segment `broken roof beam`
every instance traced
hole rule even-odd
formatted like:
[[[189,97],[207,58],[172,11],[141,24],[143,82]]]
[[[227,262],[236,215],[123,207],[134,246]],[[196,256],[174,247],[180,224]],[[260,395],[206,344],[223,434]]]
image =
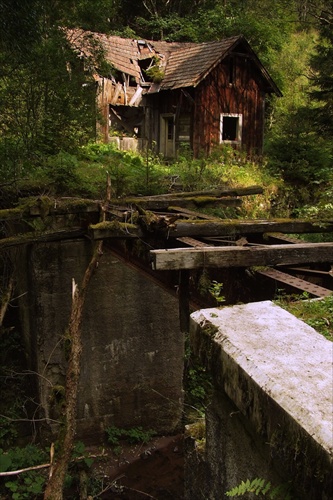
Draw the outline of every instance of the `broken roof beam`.
[[[154,270],[169,270],[211,268],[243,267],[262,266],[267,266],[279,264],[293,264],[323,262],[333,262],[333,243],[304,243],[306,244],[284,245],[273,245],[265,247],[230,247],[180,248],[165,250],[153,250],[150,252],[152,260],[152,265]]]
[[[174,228],[170,230],[169,236],[174,237],[181,237],[185,236],[200,237],[227,236],[235,236],[241,234],[249,235],[252,234],[261,234],[269,232],[300,233],[320,233],[333,232],[333,221],[313,221],[294,219],[258,220],[243,220],[221,219],[219,222],[215,220],[209,221],[196,220],[188,221],[179,220]]]

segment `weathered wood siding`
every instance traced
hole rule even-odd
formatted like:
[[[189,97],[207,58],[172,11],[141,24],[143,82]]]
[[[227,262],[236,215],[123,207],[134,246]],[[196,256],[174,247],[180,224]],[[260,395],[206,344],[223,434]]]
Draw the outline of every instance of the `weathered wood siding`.
[[[220,63],[205,79],[197,88],[195,94],[195,102],[193,148],[195,154],[198,155],[200,151],[208,155],[214,145],[220,144],[220,113],[243,114],[241,148],[250,153],[261,153],[263,141],[264,117],[264,107],[265,95],[260,86],[261,75],[255,72],[254,66],[250,58],[243,55],[234,55],[233,76],[230,75],[231,67],[229,58]]]
[[[173,114],[175,118],[175,144],[177,150],[182,142],[182,117],[190,117],[190,126],[189,143],[196,157],[203,153],[207,156],[220,142],[220,116],[225,113],[242,115],[242,124],[241,143],[232,145],[251,154],[261,154],[263,143],[265,94],[262,84],[262,78],[250,58],[245,55],[233,55],[233,62],[231,66],[229,57],[218,65],[196,88],[180,89],[162,92],[155,96],[149,96],[151,118],[157,109],[159,116],[168,113]],[[150,137],[152,142],[159,144],[159,122],[154,115],[154,127],[150,129]]]

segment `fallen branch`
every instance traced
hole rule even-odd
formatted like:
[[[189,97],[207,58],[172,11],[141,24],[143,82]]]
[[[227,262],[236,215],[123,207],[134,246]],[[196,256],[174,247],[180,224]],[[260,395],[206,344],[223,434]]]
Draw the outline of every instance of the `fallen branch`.
[[[0,477],[2,477],[16,475],[26,472],[34,470],[37,470],[45,468],[50,467],[51,464],[49,463],[47,464],[43,464],[35,466],[28,467],[23,469],[12,471],[0,472]]]

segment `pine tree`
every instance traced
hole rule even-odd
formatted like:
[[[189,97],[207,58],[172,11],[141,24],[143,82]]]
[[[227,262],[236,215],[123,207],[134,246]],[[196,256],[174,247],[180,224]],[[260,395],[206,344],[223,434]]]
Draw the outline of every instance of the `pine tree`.
[[[315,114],[315,120],[318,127],[318,132],[329,138],[333,139],[333,1],[331,0],[327,5],[325,9],[323,9],[319,18],[319,39],[317,45],[317,51],[311,62],[314,73],[313,83],[315,88],[312,93],[313,98],[320,104]]]

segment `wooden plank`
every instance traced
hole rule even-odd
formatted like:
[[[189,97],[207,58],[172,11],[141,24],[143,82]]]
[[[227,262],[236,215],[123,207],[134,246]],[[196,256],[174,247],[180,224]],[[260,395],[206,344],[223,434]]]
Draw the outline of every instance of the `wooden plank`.
[[[316,297],[326,297],[332,295],[333,291],[315,284],[309,282],[305,280],[295,277],[283,272],[273,269],[266,269],[257,271],[258,274],[268,277],[274,280],[292,287],[301,291],[306,292]]]
[[[290,243],[294,244],[299,243],[304,243],[304,241],[299,238],[287,236],[285,234],[281,233],[268,233],[263,236],[266,237],[272,242],[277,243]]]
[[[312,221],[296,219],[254,220],[236,220],[229,219],[217,221],[205,221],[197,220],[187,221],[181,220],[176,223],[175,228],[170,229],[169,237],[176,237],[190,236],[194,237],[233,236],[241,234],[261,234],[269,232],[298,233],[318,233],[333,232],[333,221]]]
[[[188,237],[184,237],[182,238],[177,238],[177,241],[188,245],[191,247],[199,248],[200,247],[204,247],[211,246],[206,243],[200,241],[193,238]]]
[[[174,212],[179,213],[182,215],[193,217],[201,219],[208,220],[213,221],[211,220],[221,221],[221,218],[201,213],[196,211],[188,210],[188,209],[177,206],[169,206],[168,208],[170,212]]]
[[[152,259],[152,265],[155,270],[165,270],[188,269],[209,268],[265,266],[280,264],[296,264],[313,262],[333,262],[333,243],[305,243],[307,244],[283,245],[273,245],[265,247],[240,247],[236,246],[218,247],[207,247],[203,249],[181,248],[166,250],[154,250],[150,252]]]
[[[242,205],[242,200],[238,198],[217,198],[213,197],[191,198],[185,198],[181,199],[175,198],[161,198],[152,199],[149,197],[142,197],[138,198],[130,198],[119,200],[119,203],[124,204],[140,206],[144,209],[153,211],[156,210],[169,210],[169,206],[185,207],[193,209],[210,206],[213,207],[219,206],[238,207]],[[112,204],[116,205],[116,201],[112,200]],[[210,221],[214,218],[210,217]],[[195,214],[196,218],[197,214]]]

